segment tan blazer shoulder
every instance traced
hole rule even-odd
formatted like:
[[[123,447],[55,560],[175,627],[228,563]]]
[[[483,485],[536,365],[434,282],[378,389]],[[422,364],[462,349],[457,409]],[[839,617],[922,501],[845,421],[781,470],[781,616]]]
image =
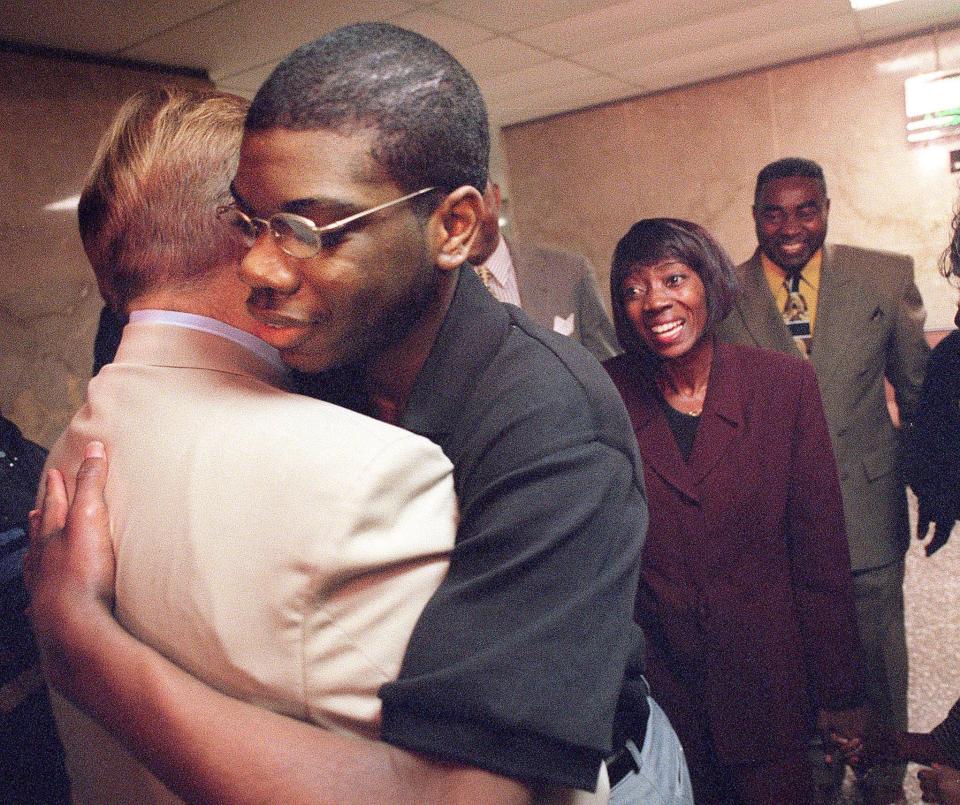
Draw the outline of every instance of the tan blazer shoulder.
[[[457,521],[451,464],[436,445],[419,436],[329,404],[287,393],[241,363],[239,348],[213,336],[172,327],[127,327],[117,359],[90,383],[87,402],[52,451],[49,462],[73,470],[88,439],[104,440],[111,465],[107,489],[117,563],[117,616],[131,632],[195,676],[227,694],[333,730],[374,738],[379,735],[379,686],[396,677],[412,627],[445,574]]]

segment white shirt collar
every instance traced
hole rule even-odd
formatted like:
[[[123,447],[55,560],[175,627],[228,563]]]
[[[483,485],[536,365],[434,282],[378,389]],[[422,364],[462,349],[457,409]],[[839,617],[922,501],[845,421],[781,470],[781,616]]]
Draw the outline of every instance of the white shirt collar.
[[[484,265],[492,274],[500,285],[506,287],[514,272],[514,269],[511,256],[505,240],[500,236],[497,247],[487,260]]]
[[[216,335],[231,341],[252,352],[282,373],[286,373],[288,369],[281,359],[279,351],[256,336],[211,317],[176,311],[152,309],[133,310],[129,317],[130,322],[143,323],[159,323],[177,326]]]

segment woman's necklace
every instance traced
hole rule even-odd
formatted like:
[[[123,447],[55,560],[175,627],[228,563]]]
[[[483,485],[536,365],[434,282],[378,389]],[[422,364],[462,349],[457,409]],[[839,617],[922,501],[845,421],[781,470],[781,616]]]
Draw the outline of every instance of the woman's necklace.
[[[698,388],[688,391],[676,388],[665,378],[661,376],[657,380],[661,393],[668,404],[677,411],[689,416],[701,416],[703,409],[707,383]]]

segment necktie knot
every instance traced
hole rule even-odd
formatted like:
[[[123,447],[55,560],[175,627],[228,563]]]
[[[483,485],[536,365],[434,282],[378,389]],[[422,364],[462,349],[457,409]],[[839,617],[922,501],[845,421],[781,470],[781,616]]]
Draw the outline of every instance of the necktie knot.
[[[474,270],[480,278],[486,288],[490,291],[493,278],[491,271],[485,266],[481,265],[482,266],[474,266]]]

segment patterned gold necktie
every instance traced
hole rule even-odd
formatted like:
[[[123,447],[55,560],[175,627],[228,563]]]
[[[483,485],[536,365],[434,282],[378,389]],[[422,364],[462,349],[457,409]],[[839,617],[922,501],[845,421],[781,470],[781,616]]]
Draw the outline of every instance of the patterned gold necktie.
[[[805,357],[809,357],[812,346],[812,328],[807,303],[800,290],[801,276],[799,272],[787,277],[784,281],[784,285],[787,295],[783,311],[783,319],[799,350]]]
[[[492,279],[493,279],[491,271],[485,266],[474,266],[474,270],[480,278],[484,285],[489,290],[491,290]]]

